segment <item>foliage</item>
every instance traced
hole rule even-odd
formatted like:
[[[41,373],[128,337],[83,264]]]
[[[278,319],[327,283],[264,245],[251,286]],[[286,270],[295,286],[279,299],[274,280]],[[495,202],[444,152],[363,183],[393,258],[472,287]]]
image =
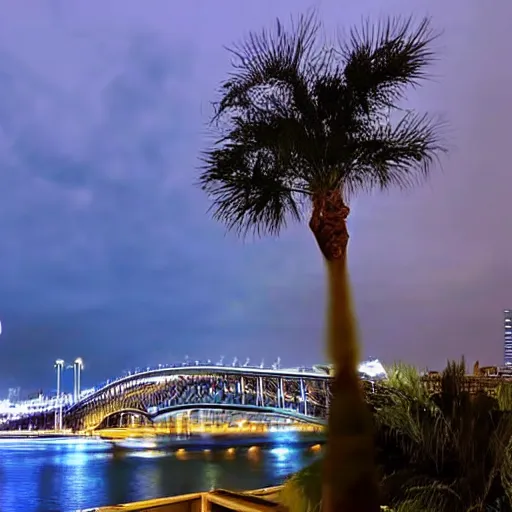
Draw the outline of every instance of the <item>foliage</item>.
[[[512,411],[512,383],[508,381],[502,381],[497,388],[496,396],[498,403],[500,409],[503,410]]]
[[[318,459],[310,465],[302,469],[287,479],[281,492],[280,501],[291,512],[319,512],[322,507],[321,497],[322,473],[322,460]],[[380,510],[392,512],[390,508],[383,506]]]
[[[387,388],[392,388],[395,392],[399,391],[424,403],[428,402],[429,397],[425,386],[423,385],[421,376],[415,367],[401,362],[395,363],[386,370],[387,378],[385,381]]]
[[[381,448],[379,460],[383,468],[384,477],[382,485],[385,502],[396,506],[397,511],[413,510],[462,512],[490,510],[499,503],[499,510],[511,510],[508,498],[511,476],[510,454],[512,435],[512,412],[500,410],[499,401],[483,393],[472,397],[464,388],[465,370],[463,362],[457,363],[451,362],[442,374],[440,392],[426,397],[420,378],[398,379],[388,382],[378,392],[386,394],[386,400],[381,399],[374,408],[374,416],[378,426],[378,444]]]
[[[347,39],[330,44],[322,40],[320,24],[312,13],[301,17],[287,30],[279,20],[273,30],[249,34],[245,41],[230,50],[233,56],[233,73],[223,82],[214,120],[219,133],[212,147],[203,154],[204,167],[199,183],[212,199],[215,217],[236,231],[277,234],[290,218],[299,220],[313,197],[339,189],[343,197],[356,191],[408,186],[427,176],[432,164],[445,149],[440,136],[443,124],[430,116],[402,108],[407,89],[419,85],[427,75],[427,69],[434,56],[431,44],[435,38],[428,19],[423,19],[416,26],[411,19],[394,18],[352,29]]]
[[[322,469],[322,460],[318,459],[310,465],[302,469],[288,478],[281,492],[280,501],[287,507],[290,512],[319,512],[321,509]]]
[[[382,502],[397,512],[468,512],[512,512],[512,410],[511,406],[512,384],[503,381],[498,387],[497,398],[482,394],[471,396],[465,389],[464,363],[450,362],[441,376],[441,390],[429,396],[419,373],[412,366],[398,364],[388,369],[388,380],[365,389],[377,426],[378,462],[381,468]],[[288,497],[286,503],[297,504],[290,511],[318,510],[320,482],[320,462],[315,463],[292,477],[286,482],[284,491]]]

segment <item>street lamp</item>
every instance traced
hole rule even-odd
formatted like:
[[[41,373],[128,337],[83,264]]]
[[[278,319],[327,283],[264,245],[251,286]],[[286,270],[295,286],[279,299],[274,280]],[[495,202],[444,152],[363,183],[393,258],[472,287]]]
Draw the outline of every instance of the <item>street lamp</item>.
[[[55,429],[62,430],[62,413],[61,398],[62,376],[64,368],[64,360],[58,358],[55,362],[54,366],[56,369],[57,380],[56,401],[57,406],[55,416]]]
[[[75,359],[73,366],[73,400],[75,403],[80,400],[81,386],[81,372],[83,368],[83,359],[79,357]]]

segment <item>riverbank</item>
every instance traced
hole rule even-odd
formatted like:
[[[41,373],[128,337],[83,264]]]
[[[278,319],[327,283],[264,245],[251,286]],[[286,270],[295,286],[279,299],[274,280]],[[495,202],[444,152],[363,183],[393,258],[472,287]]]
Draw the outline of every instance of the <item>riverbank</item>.
[[[160,436],[136,438],[110,438],[106,436],[99,436],[104,441],[111,442],[115,448],[132,450],[141,449],[153,449],[177,451],[189,451],[222,450],[234,448],[243,448],[258,447],[263,449],[284,446],[299,448],[321,447],[326,441],[325,434],[317,433],[274,432],[264,434],[253,435],[247,434],[202,434],[204,435],[194,434],[186,436]]]
[[[71,431],[25,431],[21,431],[0,431],[0,440],[5,439],[61,439],[72,438],[91,437],[84,433],[74,433]]]
[[[169,448],[176,450],[182,449],[193,450],[202,450],[210,448],[229,448],[230,446],[247,447],[255,445],[269,448],[284,444],[300,447],[325,443],[325,434],[321,432],[308,432],[280,431],[260,433],[209,433],[182,435],[165,435],[161,434],[155,435],[139,435],[135,432],[125,431],[121,429],[113,429],[94,432],[50,431],[0,431],[0,440],[15,440],[46,439],[50,440],[85,439],[94,439],[108,442],[121,447],[125,446],[131,449],[141,448],[146,449],[150,447],[162,449]]]

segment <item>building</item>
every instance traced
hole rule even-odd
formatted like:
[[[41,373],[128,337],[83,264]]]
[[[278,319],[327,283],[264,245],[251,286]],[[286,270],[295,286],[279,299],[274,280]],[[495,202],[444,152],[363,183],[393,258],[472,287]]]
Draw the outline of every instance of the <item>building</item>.
[[[14,387],[8,389],[8,398],[9,402],[14,403],[18,402],[20,399],[20,387]]]
[[[504,312],[504,364],[507,366],[512,365],[512,311],[507,308]]]

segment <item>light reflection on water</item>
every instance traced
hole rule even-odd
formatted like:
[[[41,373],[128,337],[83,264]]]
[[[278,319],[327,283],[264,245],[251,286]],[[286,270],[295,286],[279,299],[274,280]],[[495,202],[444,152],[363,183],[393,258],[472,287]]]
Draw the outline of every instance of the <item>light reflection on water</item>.
[[[184,451],[179,453],[160,449],[150,448],[142,450],[116,450],[107,442],[88,439],[48,440],[0,440],[0,512],[64,512],[91,507],[208,490],[213,488],[248,489],[279,484],[290,474],[312,461],[316,454],[310,450],[285,445],[287,438],[279,439],[279,446],[272,449],[253,448],[249,449],[236,447],[225,449],[195,452]]]

